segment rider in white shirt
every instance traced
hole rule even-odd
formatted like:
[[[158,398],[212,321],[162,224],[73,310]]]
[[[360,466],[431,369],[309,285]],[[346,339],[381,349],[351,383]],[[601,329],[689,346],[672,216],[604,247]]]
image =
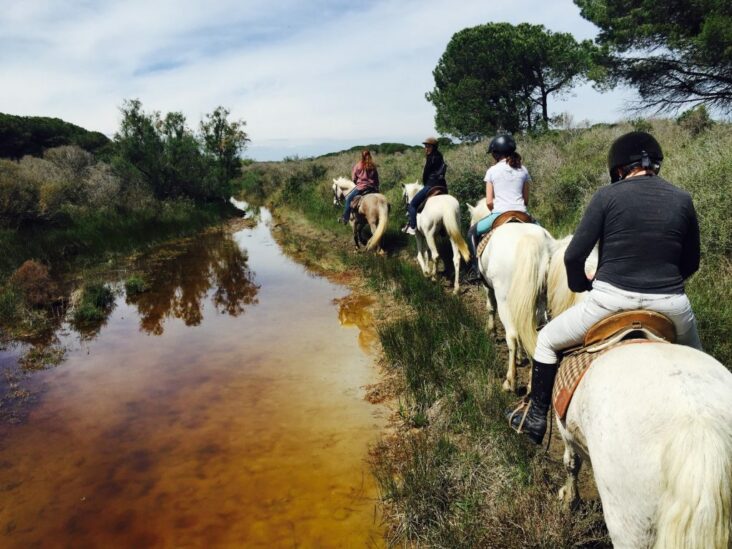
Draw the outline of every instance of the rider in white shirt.
[[[492,139],[488,148],[488,153],[492,155],[496,163],[488,169],[484,178],[486,186],[486,203],[491,213],[470,228],[468,232],[468,242],[471,253],[471,268],[467,276],[467,281],[475,281],[481,278],[478,269],[477,244],[481,236],[490,230],[496,218],[503,213],[509,211],[519,211],[527,213],[529,194],[530,176],[527,170],[521,163],[521,157],[516,151],[516,142],[510,134],[501,134]]]

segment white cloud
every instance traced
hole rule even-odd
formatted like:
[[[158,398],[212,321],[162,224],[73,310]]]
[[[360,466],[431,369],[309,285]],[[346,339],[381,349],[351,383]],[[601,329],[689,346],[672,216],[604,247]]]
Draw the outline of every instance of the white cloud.
[[[95,2],[79,1],[0,2],[0,46],[5,53],[0,59],[0,110],[17,114],[57,116],[91,129],[113,134],[118,124],[118,108],[124,98],[141,98],[146,109],[184,111],[192,125],[218,105],[228,106],[235,117],[245,119],[253,142],[250,154],[274,157],[293,153],[293,147],[301,147],[304,155],[326,151],[335,144],[406,140],[416,143],[433,131],[434,110],[423,95],[434,86],[431,73],[451,36],[460,29],[491,21],[539,23],[554,31],[572,32],[578,39],[593,37],[596,29],[579,16],[578,8],[570,1],[516,0],[507,11],[503,3],[480,0],[464,0],[448,4],[439,0],[382,0],[360,3],[320,0],[304,4],[295,0],[277,1],[155,1]],[[577,120],[617,120],[626,91],[613,93],[598,101],[598,94],[585,85],[566,101],[549,105],[554,112],[571,111]]]

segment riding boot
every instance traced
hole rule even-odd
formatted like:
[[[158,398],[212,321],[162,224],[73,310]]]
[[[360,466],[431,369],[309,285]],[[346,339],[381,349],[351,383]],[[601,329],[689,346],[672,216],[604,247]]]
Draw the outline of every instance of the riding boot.
[[[477,252],[477,242],[478,238],[474,225],[468,232],[468,246],[471,254],[471,258],[469,264],[469,269],[466,274],[465,281],[469,283],[481,281],[482,277],[479,270]]]
[[[512,428],[520,433],[524,433],[536,444],[541,444],[547,428],[547,414],[551,404],[552,390],[558,368],[558,364],[549,364],[533,361],[531,385],[531,392],[516,409],[507,411],[506,415]]]

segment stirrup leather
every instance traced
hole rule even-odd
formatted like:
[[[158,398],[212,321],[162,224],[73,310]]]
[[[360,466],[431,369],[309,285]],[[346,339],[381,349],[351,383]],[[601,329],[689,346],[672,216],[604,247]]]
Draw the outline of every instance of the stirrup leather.
[[[508,419],[509,426],[518,433],[523,433],[523,426],[530,409],[532,402],[531,398],[525,398],[520,400],[517,406],[511,413]],[[522,414],[518,427],[513,427],[513,420],[516,414]]]

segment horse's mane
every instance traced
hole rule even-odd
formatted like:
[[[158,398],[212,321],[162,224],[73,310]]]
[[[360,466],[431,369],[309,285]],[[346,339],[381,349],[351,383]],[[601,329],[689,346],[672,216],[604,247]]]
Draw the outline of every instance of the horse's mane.
[[[573,292],[569,289],[567,275],[564,260],[564,255],[573,235],[569,235],[555,242],[555,246],[551,256],[547,280],[547,301],[549,315],[553,318],[583,300],[586,294]],[[597,267],[598,259],[597,247],[595,247],[585,263],[585,272],[594,273]]]

